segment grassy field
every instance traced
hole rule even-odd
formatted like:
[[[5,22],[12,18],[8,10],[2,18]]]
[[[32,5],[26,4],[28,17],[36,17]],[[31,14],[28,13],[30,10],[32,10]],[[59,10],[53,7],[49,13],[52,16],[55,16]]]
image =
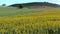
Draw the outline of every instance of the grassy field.
[[[21,9],[9,7],[0,7],[0,34],[60,34],[60,8],[53,8],[39,9],[31,9],[25,8]]]

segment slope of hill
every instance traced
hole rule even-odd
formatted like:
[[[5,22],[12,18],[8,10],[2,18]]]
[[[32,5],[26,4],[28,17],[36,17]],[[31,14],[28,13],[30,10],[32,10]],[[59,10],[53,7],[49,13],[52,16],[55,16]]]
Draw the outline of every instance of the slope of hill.
[[[35,7],[33,6],[38,7],[43,7],[41,6],[45,7],[43,6],[52,7],[60,7],[60,5],[52,3],[44,2],[33,2],[29,3],[17,4],[10,5],[10,6],[15,7],[20,7],[18,6],[23,5],[23,7]]]
[[[0,7],[0,16],[7,16],[20,14],[22,15],[31,13],[35,12],[33,13],[38,12],[44,10],[42,9],[29,9],[25,8],[23,9],[19,9],[15,7]]]

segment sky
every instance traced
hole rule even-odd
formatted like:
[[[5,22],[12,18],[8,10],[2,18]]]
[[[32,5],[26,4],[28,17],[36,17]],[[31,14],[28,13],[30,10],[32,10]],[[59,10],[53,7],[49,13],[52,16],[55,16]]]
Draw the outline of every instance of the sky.
[[[0,0],[0,5],[4,4],[9,5],[19,3],[24,3],[35,2],[46,2],[55,3],[60,5],[60,0]]]

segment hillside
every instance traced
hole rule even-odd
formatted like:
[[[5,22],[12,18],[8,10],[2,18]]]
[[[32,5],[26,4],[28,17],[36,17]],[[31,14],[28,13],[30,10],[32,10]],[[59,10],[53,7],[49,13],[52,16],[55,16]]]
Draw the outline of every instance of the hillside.
[[[44,9],[27,9],[29,8],[18,9],[14,7],[0,7],[0,34],[51,34],[51,32],[52,30],[54,34],[57,33],[55,34],[60,34],[60,8],[52,8],[46,9],[48,8]]]
[[[16,7],[20,7],[18,6],[23,5],[23,7],[29,7],[27,8],[34,7],[32,8],[36,7],[40,7],[38,8],[42,7],[46,7],[44,6],[49,7],[60,7],[60,5],[52,3],[46,2],[30,2],[32,3],[28,3],[16,4],[15,4],[9,6]]]
[[[23,15],[31,13],[33,13],[38,12],[43,10],[41,9],[28,9],[26,8],[22,9],[18,9],[15,7],[0,7],[0,16],[11,16],[19,14]]]

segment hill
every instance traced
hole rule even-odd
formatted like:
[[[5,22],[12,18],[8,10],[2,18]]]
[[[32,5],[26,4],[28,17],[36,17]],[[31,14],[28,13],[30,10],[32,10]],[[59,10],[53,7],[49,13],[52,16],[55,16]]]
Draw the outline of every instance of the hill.
[[[11,5],[9,6],[16,7],[20,7],[21,4],[24,8],[25,7],[32,8],[30,7],[34,8],[38,8],[37,7],[39,8],[44,7],[42,8],[47,7],[60,7],[60,5],[52,3],[46,2],[30,2],[32,3],[28,3],[16,4]]]

